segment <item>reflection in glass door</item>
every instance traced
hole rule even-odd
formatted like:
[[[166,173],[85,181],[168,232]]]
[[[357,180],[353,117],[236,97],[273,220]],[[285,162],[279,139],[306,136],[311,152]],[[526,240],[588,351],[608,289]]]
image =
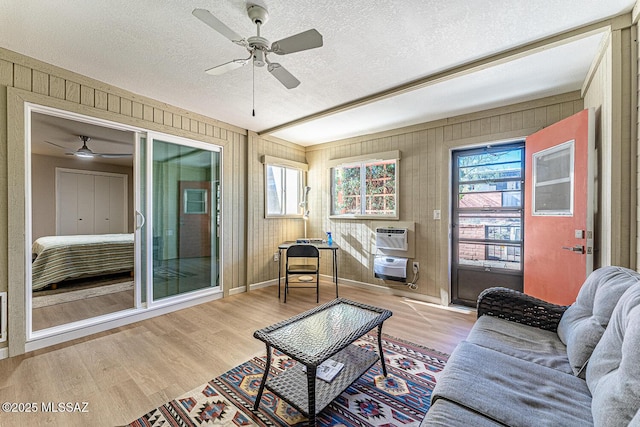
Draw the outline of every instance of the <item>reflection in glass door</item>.
[[[182,140],[178,143],[157,138],[149,138],[152,143],[150,153],[151,167],[146,178],[150,180],[148,206],[151,213],[146,230],[152,236],[147,236],[147,242],[151,241],[152,248],[146,260],[151,259],[150,279],[151,287],[151,299],[155,301],[200,290],[220,287],[219,226],[220,199],[218,190],[221,172],[221,161],[219,147]]]
[[[452,241],[452,302],[475,306],[477,297],[482,290],[492,286],[502,286],[522,291],[523,204],[524,154],[524,143],[505,146],[458,151],[453,153],[453,212],[452,224],[453,228]]]

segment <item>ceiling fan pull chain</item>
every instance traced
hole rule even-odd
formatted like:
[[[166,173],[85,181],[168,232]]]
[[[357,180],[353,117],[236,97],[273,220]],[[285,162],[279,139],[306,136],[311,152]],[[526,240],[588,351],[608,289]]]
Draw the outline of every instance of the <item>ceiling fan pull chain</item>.
[[[255,67],[252,63],[252,116],[255,117]]]

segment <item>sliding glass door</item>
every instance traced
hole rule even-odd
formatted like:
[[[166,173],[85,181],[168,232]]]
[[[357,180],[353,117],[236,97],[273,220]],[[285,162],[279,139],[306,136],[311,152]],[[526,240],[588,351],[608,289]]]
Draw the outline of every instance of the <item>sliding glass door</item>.
[[[147,244],[145,276],[142,281],[147,284],[146,301],[153,302],[206,289],[220,288],[220,191],[221,159],[219,147],[188,140],[156,136],[148,134],[145,155],[146,161],[144,190],[141,194],[144,202],[144,215],[146,219],[142,232]]]
[[[41,106],[29,105],[25,114],[25,141],[11,146],[16,158],[24,157],[25,207],[24,227],[25,323],[25,346],[16,351],[32,350],[121,325],[136,317],[146,317],[145,309],[154,308],[157,314],[223,296],[220,269],[222,150],[219,146]],[[88,142],[94,151],[91,156],[77,148]]]

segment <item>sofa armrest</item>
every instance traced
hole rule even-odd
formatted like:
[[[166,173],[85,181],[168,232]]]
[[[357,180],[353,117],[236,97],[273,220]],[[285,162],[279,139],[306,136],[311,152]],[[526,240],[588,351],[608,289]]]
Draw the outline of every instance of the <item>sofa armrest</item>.
[[[478,318],[483,315],[489,315],[550,331],[556,332],[560,319],[568,306],[556,305],[511,289],[499,287],[495,287],[484,290],[480,293],[477,303],[477,312]]]

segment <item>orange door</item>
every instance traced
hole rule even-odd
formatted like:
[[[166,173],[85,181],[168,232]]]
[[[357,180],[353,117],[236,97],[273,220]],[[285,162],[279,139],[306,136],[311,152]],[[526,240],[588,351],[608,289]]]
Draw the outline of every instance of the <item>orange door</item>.
[[[525,147],[526,156],[525,169],[524,271],[524,293],[558,304],[568,305],[574,302],[581,285],[593,267],[593,181],[594,123],[592,110],[585,110],[527,137]]]

